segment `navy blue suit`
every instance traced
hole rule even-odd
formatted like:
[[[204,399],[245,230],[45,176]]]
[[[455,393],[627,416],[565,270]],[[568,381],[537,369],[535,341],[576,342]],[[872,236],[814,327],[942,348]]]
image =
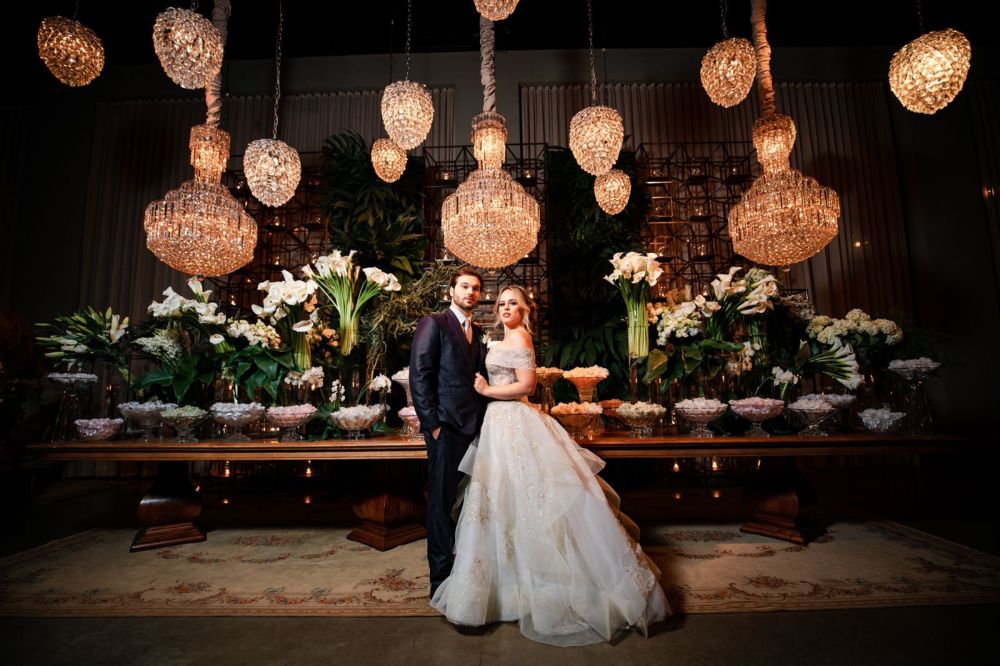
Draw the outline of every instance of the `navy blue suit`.
[[[473,341],[469,343],[455,314],[450,310],[423,317],[418,323],[411,350],[409,384],[414,405],[426,443],[428,463],[427,537],[431,587],[433,591],[450,573],[454,557],[454,539],[455,525],[451,518],[451,511],[457,498],[460,474],[458,467],[470,444],[480,430],[487,400],[474,391],[474,379],[477,371],[486,377],[485,361],[487,348],[483,341],[484,333],[478,325],[473,324]],[[439,426],[441,430],[437,440],[430,434]]]

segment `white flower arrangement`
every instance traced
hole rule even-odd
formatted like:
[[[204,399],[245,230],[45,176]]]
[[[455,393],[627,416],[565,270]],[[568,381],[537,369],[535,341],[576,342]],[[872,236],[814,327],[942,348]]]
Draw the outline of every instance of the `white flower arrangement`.
[[[183,347],[177,339],[177,332],[172,329],[157,329],[152,336],[134,340],[133,344],[160,361],[168,363],[173,363],[179,358],[183,351]]]
[[[626,253],[618,252],[608,261],[612,264],[614,271],[603,278],[612,284],[618,284],[621,279],[634,285],[645,281],[650,287],[655,286],[664,272],[657,260],[657,253],[642,254],[637,252],[630,252]]]
[[[785,386],[797,384],[799,380],[799,376],[790,370],[785,370],[777,365],[772,368],[772,373],[773,381],[776,386],[785,385]]]
[[[296,371],[290,371],[284,378],[285,383],[297,388],[304,387],[314,390],[322,387],[324,380],[324,371],[322,366],[314,366],[300,373]]]
[[[886,345],[892,346],[901,341],[903,337],[902,331],[896,323],[887,319],[873,319],[861,309],[853,309],[847,313],[843,319],[836,319],[825,315],[815,316],[809,323],[806,330],[807,336],[824,344],[832,344],[838,339],[845,343],[847,337],[856,333],[864,334]]]
[[[227,329],[227,333],[234,338],[238,338],[243,337],[250,345],[267,346],[278,349],[281,345],[281,338],[278,332],[272,327],[261,321],[252,324],[245,320],[240,319],[231,321]]]
[[[385,392],[391,390],[391,382],[390,378],[383,374],[379,374],[372,379],[369,384],[369,390],[377,392]]]
[[[274,282],[270,281],[264,281],[258,284],[258,290],[265,291],[266,295],[261,306],[252,305],[253,312],[259,317],[269,316],[273,323],[285,317],[288,313],[289,308],[306,304],[317,290],[317,284],[313,279],[301,280],[296,280],[288,270],[282,270],[283,280]],[[312,324],[311,320],[302,320],[310,322],[306,330],[311,330]],[[298,326],[304,322],[296,322],[295,326]]]
[[[576,367],[563,373],[563,377],[568,379],[575,378],[591,378],[598,377],[605,380],[609,375],[608,369],[598,366],[591,366],[589,367]]]
[[[557,415],[575,415],[579,414],[594,415],[599,415],[603,413],[603,409],[599,404],[587,402],[583,403],[572,402],[570,403],[560,403],[552,407],[551,413]]]
[[[213,291],[203,290],[200,279],[193,277],[186,282],[189,288],[196,297],[192,299],[188,299],[181,296],[170,287],[163,291],[164,298],[162,302],[153,301],[146,310],[156,318],[177,318],[191,311],[197,314],[199,322],[205,324],[225,324],[227,319],[224,313],[218,312],[218,304],[208,300]]]

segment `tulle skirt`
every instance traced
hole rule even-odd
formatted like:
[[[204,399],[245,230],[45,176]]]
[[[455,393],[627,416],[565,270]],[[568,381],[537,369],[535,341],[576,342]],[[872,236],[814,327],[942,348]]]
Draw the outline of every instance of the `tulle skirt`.
[[[558,646],[581,645],[609,640],[628,627],[646,633],[647,627],[670,613],[657,579],[659,573],[616,517],[617,497],[595,475],[605,465],[599,457],[580,447],[555,420],[522,401],[496,401],[489,405],[480,435],[459,466],[469,479],[461,495],[453,571],[435,593],[430,603],[455,624],[482,625],[499,621],[518,621],[523,635],[537,641]]]

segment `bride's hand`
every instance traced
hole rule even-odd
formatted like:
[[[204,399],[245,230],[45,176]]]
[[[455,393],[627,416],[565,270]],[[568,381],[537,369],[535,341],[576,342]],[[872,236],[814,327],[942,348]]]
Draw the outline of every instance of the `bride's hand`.
[[[474,387],[477,393],[486,396],[489,388],[489,384],[487,380],[480,374],[476,372],[474,383]]]

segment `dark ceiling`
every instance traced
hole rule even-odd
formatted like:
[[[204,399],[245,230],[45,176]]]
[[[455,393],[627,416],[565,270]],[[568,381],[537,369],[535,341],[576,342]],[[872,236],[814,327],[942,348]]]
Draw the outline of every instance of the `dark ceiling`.
[[[916,0],[777,0],[768,4],[768,32],[773,47],[831,46],[897,48],[918,35]],[[285,0],[285,57],[380,53],[389,52],[391,19],[393,51],[401,52],[405,36],[406,0]],[[721,39],[720,8],[718,0],[593,0],[595,45],[611,48],[707,47]],[[511,18],[497,24],[498,50],[586,48],[586,0],[522,0]],[[104,42],[108,65],[156,63],[150,35],[155,15],[171,4],[188,8],[189,4],[135,0],[131,3],[82,0],[79,20],[94,29]],[[461,51],[478,49],[478,21],[472,0],[413,0],[412,51],[417,52]],[[278,0],[233,0],[226,57],[232,60],[273,58]],[[954,27],[970,37],[974,53],[977,45],[996,45],[1000,4],[992,0],[923,0],[923,9],[927,30]],[[20,57],[37,52],[34,39],[40,19],[49,15],[73,16],[73,0],[43,0],[18,4],[4,11],[18,25],[15,40],[7,40],[4,49],[15,49]],[[729,24],[730,36],[749,36],[750,0],[729,0]],[[212,2],[200,2],[200,12],[209,15]]]

